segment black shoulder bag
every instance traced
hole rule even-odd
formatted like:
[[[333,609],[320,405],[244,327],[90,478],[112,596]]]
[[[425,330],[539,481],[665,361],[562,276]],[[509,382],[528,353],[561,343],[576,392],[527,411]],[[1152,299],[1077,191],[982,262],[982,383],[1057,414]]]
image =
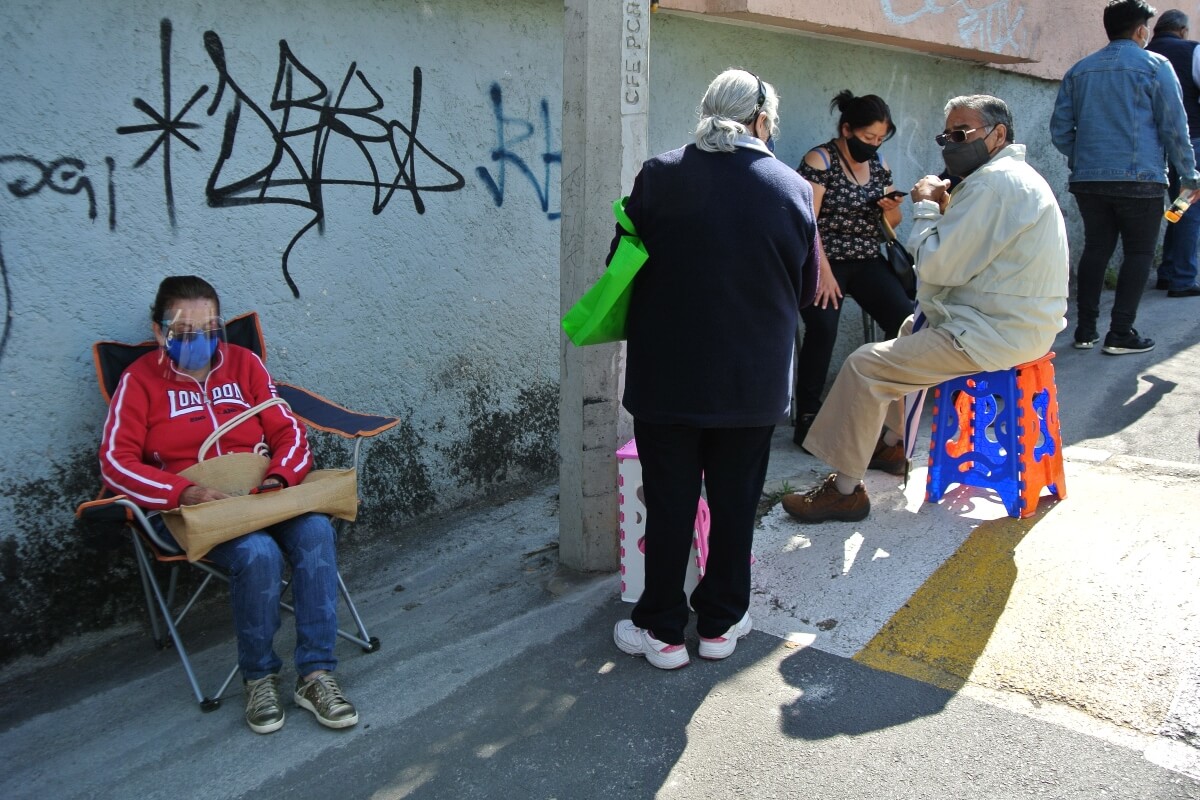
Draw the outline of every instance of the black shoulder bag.
[[[910,300],[915,299],[916,289],[916,281],[915,262],[912,256],[898,240],[893,229],[880,211],[879,224],[882,235],[881,248],[883,257],[900,283]]]

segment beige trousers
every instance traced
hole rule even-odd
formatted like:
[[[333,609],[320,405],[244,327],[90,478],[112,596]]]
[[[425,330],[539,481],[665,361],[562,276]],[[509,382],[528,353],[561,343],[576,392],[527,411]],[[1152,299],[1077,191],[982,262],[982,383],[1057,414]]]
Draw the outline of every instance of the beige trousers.
[[[903,397],[909,393],[934,387],[953,378],[985,371],[958,344],[950,334],[929,327],[911,334],[912,317],[904,323],[897,339],[864,345],[849,356],[843,365],[804,442],[804,447],[843,475],[857,479],[864,476],[883,426],[903,437]]]

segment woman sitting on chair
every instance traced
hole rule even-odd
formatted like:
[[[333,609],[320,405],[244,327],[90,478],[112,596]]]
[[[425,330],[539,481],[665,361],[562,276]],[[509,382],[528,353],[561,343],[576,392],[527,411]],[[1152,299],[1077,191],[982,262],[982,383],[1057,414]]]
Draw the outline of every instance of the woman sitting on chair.
[[[174,276],[162,280],[152,310],[152,330],[160,348],[138,359],[122,375],[109,408],[100,452],[101,476],[111,489],[125,495],[150,512],[226,498],[222,491],[195,484],[176,474],[197,463],[199,448],[222,422],[277,395],[272,379],[255,352],[225,342],[218,295],[210,284],[196,276]],[[282,662],[273,649],[273,637],[280,627],[283,560],[291,562],[296,624],[296,704],[314,713],[319,723],[333,729],[354,726],[359,716],[334,679],[338,579],[333,527],[325,514],[306,514],[214,546],[205,558],[228,572],[239,665],[247,693],[245,720],[255,733],[267,734],[282,727],[286,716],[279,696],[278,675]],[[213,446],[216,454],[268,451],[270,462],[260,492],[299,484],[313,467],[304,426],[285,405],[275,405],[226,432]],[[169,542],[170,537],[159,516],[152,519]]]
[[[825,384],[838,333],[841,299],[848,294],[879,324],[887,338],[894,338],[906,317],[913,313],[913,302],[880,254],[881,217],[894,228],[901,222],[900,199],[892,195],[892,172],[877,153],[879,146],[893,136],[896,129],[888,106],[878,95],[855,96],[846,89],[833,98],[830,108],[839,110],[838,137],[809,151],[797,170],[812,184],[822,250],[819,287],[814,304],[800,311],[806,329],[797,358],[795,396],[797,415],[793,439],[800,447],[821,407]],[[904,474],[904,460],[876,461],[871,466],[897,474]]]

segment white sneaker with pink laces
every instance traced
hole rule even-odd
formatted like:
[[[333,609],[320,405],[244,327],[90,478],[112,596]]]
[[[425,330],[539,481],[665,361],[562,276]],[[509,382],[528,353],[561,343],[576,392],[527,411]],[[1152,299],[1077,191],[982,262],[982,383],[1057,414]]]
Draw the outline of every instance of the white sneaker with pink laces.
[[[664,670],[678,669],[689,664],[690,659],[685,644],[670,645],[653,637],[649,631],[635,626],[630,620],[622,620],[615,625],[613,633],[614,642],[621,651],[634,656],[644,656],[651,665]]]
[[[719,660],[730,656],[734,651],[737,645],[737,641],[749,634],[752,629],[752,622],[748,611],[739,622],[727,630],[723,636],[714,638],[700,637],[699,652],[700,657],[711,660]]]

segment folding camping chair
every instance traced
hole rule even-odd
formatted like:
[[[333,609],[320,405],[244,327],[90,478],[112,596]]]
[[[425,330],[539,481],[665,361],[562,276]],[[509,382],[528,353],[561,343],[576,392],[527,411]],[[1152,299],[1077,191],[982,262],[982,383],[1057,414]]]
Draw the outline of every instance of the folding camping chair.
[[[228,578],[221,569],[203,560],[191,563],[169,535],[160,534],[146,513],[124,495],[107,495],[103,491],[98,499],[80,505],[76,515],[87,520],[124,522],[130,533],[155,641],[160,650],[173,643],[198,703],[204,712],[219,708],[221,697],[239,670],[235,664],[215,693],[206,696],[201,690],[178,627],[214,578],[228,583]],[[399,422],[397,418],[356,413],[299,387],[276,381],[277,392],[309,427],[354,440],[353,467],[358,467],[362,441],[389,429]],[[133,345],[114,342],[99,342],[92,346],[99,385],[105,400],[109,402],[123,371],[141,356],[159,346],[151,341]],[[266,362],[266,349],[257,313],[251,312],[230,320],[225,327],[228,341],[253,351]],[[379,639],[369,635],[339,571],[337,578],[341,595],[358,632],[352,633],[338,629],[338,635],[369,653],[379,649]],[[176,596],[180,567],[190,565],[206,573],[198,587],[177,609]],[[166,587],[154,571],[156,563],[167,568]],[[334,527],[340,538],[348,524],[339,518]],[[285,596],[282,608],[295,613]],[[284,580],[285,593],[289,582]]]

